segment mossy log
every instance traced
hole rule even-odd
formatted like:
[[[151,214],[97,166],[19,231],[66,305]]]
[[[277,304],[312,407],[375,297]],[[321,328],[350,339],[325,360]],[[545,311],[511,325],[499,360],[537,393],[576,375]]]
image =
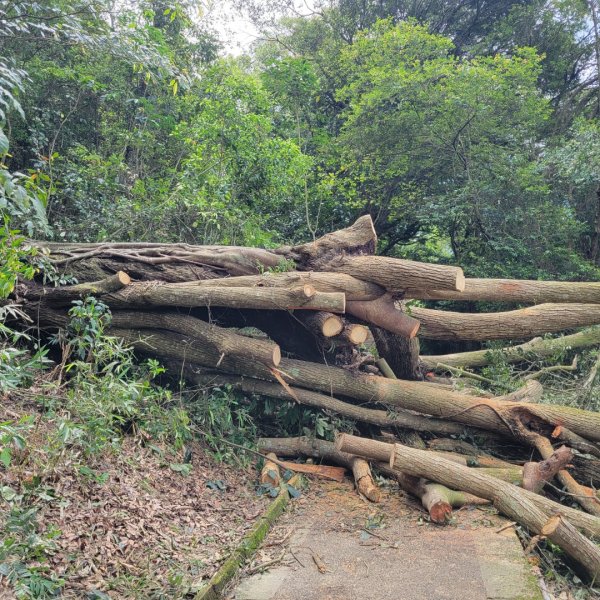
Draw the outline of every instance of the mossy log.
[[[494,360],[494,356],[501,356],[503,360],[509,363],[517,363],[533,358],[544,358],[562,352],[600,345],[600,327],[590,327],[576,333],[556,338],[544,339],[539,337],[525,343],[504,348],[500,350],[482,350],[442,355],[421,356],[421,361],[428,369],[435,369],[439,363],[461,368],[487,366]]]
[[[225,587],[235,575],[241,565],[251,557],[259,547],[275,522],[285,509],[289,501],[290,497],[288,490],[288,484],[294,486],[298,484],[299,478],[295,475],[287,484],[283,484],[277,497],[259,518],[256,524],[250,532],[246,534],[227,560],[221,566],[204,587],[194,596],[194,600],[219,600]]]

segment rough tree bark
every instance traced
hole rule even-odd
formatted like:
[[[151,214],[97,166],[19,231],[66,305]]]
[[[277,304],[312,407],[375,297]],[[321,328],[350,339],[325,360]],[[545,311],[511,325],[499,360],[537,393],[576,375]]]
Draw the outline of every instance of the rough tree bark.
[[[543,304],[518,310],[495,313],[463,313],[435,310],[417,307],[411,307],[410,315],[419,320],[421,324],[419,333],[422,338],[442,340],[473,340],[478,341],[502,339],[519,339],[600,323],[600,304]]]
[[[465,281],[465,289],[461,292],[449,290],[419,289],[407,289],[404,294],[405,298],[429,300],[447,300],[484,301],[537,304],[544,303],[600,303],[600,282],[575,282],[537,281],[502,279],[467,279]]]
[[[417,337],[409,338],[395,334],[384,329],[376,327],[370,327],[374,338],[379,356],[385,359],[394,373],[399,379],[412,380],[422,380],[423,378],[419,366],[419,341]]]
[[[401,293],[408,287],[418,286],[422,288],[445,289],[461,292],[464,290],[465,280],[462,269],[456,267],[425,263],[380,256],[356,256],[338,255],[322,269],[348,274],[362,280],[376,283],[391,292]]]

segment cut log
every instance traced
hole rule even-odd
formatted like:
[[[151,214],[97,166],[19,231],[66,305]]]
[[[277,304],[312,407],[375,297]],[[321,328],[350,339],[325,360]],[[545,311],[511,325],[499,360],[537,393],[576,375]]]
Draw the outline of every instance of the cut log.
[[[417,285],[426,289],[446,289],[460,292],[464,290],[465,280],[462,268],[379,256],[351,256],[343,255],[335,258],[326,265],[322,270],[333,271],[347,274],[362,280],[373,282],[391,292],[401,293],[409,286],[413,287]]]
[[[255,339],[240,335],[231,331],[189,316],[170,313],[150,313],[139,311],[115,311],[112,316],[111,327],[120,328],[147,329],[161,329],[181,334],[200,342],[208,344],[223,356],[233,356],[246,357],[250,355],[255,360],[269,366],[279,366],[281,359],[281,354],[279,346],[269,341]]]
[[[277,456],[273,453],[268,453],[266,457],[270,460],[265,459],[264,465],[261,470],[260,479],[260,484],[267,484],[273,487],[279,487],[281,480],[278,464],[272,460],[278,461]]]
[[[244,352],[245,339],[255,343],[257,340],[242,336],[244,343],[240,347],[240,353],[230,355],[220,352],[209,345],[194,338],[164,330],[150,329],[139,329],[110,327],[109,333],[124,340],[126,344],[132,346],[136,351],[165,360],[173,360],[179,365],[178,372],[180,372],[183,365],[192,364],[197,364],[205,367],[222,369],[228,372],[240,372],[251,371],[260,375],[264,378],[274,377],[272,368],[255,359],[250,352]]]
[[[358,457],[354,457],[352,461],[352,470],[357,489],[359,492],[372,502],[377,503],[381,501],[381,491],[374,481],[371,472],[371,470],[367,461]]]
[[[131,279],[127,273],[120,271],[99,281],[66,286],[56,287],[43,286],[30,282],[25,282],[21,283],[19,291],[22,296],[27,300],[38,300],[43,299],[46,303],[50,303],[55,306],[69,305],[74,300],[90,295],[99,296],[118,291],[131,284]]]
[[[330,338],[339,334],[344,330],[344,321],[338,316],[334,314],[320,311],[310,312],[299,312],[297,317],[301,322],[311,333],[319,338],[321,337]]]
[[[314,310],[341,313],[345,312],[345,296],[341,293],[327,293],[317,292],[312,285],[306,283],[294,289],[278,288],[234,288],[173,284],[162,284],[158,282],[132,284],[124,291],[102,296],[103,301],[111,307],[118,308],[146,307],[151,306],[192,308],[197,307],[226,307],[240,309],[285,310]]]
[[[276,449],[279,454],[287,456],[301,456],[312,457],[334,462],[352,470],[357,490],[372,502],[379,502],[381,498],[381,491],[374,481],[368,463],[363,459],[336,450],[332,442],[304,437],[295,438],[262,438],[258,440],[258,448],[263,451],[272,451]]]
[[[385,294],[385,290],[375,284],[357,279],[351,276],[340,273],[316,272],[303,272],[293,271],[281,273],[268,273],[252,276],[225,277],[217,279],[212,279],[180,284],[185,286],[193,284],[197,286],[220,287],[280,288],[293,289],[305,284],[311,284],[318,292],[331,293],[344,293],[347,300],[366,301],[374,300]]]
[[[508,517],[524,525],[537,534],[541,533],[551,516],[539,508],[534,499],[536,494],[480,473],[478,469],[472,469],[435,456],[431,452],[410,448],[399,444],[391,445],[362,439],[359,443],[353,436],[341,434],[336,442],[337,449],[377,460],[388,454],[390,467],[416,477],[424,477],[455,489],[459,489],[491,501],[498,510]],[[544,531],[548,538],[560,547],[573,559],[577,562],[590,580],[597,580],[600,576],[600,549],[564,519],[551,531]],[[562,514],[562,506],[556,504],[555,514]]]
[[[341,467],[329,466],[323,465],[305,464],[286,461],[280,461],[280,465],[290,470],[297,472],[324,478],[339,482],[344,481],[345,469]]]
[[[163,359],[176,359],[195,362],[210,367],[214,367],[222,363],[236,365],[238,360],[252,364],[262,374],[271,373],[270,368],[279,366],[281,359],[280,348],[272,342],[243,336],[231,331],[189,316],[172,313],[149,313],[141,311],[115,311],[112,315],[109,331],[112,335],[120,336],[127,342],[147,354],[151,354]],[[39,305],[32,313],[39,325],[47,329],[65,327],[68,318],[62,313]]]
[[[456,367],[482,367],[490,364],[494,355],[501,354],[503,360],[510,363],[521,362],[532,357],[542,358],[554,355],[559,352],[572,350],[600,345],[600,327],[591,327],[574,334],[551,339],[536,338],[528,342],[499,350],[478,350],[469,352],[432,356],[421,356],[421,360],[427,368],[434,369],[439,362]]]
[[[346,305],[346,311],[351,315],[365,322],[382,328],[407,338],[413,338],[419,329],[419,322],[405,314],[396,307],[392,297],[389,294],[372,301],[349,301]]]
[[[559,471],[564,470],[566,466],[570,463],[573,457],[573,453],[571,449],[566,446],[562,446],[546,459],[540,462],[526,462],[523,468],[523,473],[522,486],[527,490],[539,493],[545,484],[553,478]]]
[[[427,339],[446,340],[473,340],[478,341],[502,339],[519,339],[600,323],[600,304],[577,304],[543,304],[518,310],[495,313],[463,313],[435,310],[417,307],[411,307],[410,314],[421,322],[420,336]]]
[[[565,515],[573,524],[588,536],[596,539],[600,539],[600,519],[594,516],[573,508],[559,504],[541,495],[533,494],[530,498],[532,502],[550,516],[558,512]],[[383,458],[389,453],[389,449],[382,446],[369,445],[368,450],[372,459],[385,462],[389,465],[389,461]],[[506,479],[499,477],[512,484],[522,482],[522,468],[518,473],[513,471]],[[366,445],[356,441],[355,436],[349,436],[353,439],[345,441],[353,443],[354,450],[358,451],[356,444],[361,444],[357,447],[364,449]],[[500,475],[500,469],[493,468],[493,475],[490,474],[487,476],[492,477]],[[486,468],[475,469],[483,474],[489,474]],[[384,446],[391,446],[388,442]]]
[[[544,303],[573,303],[600,304],[600,282],[573,282],[539,281],[501,279],[476,279],[466,278],[464,290],[460,292],[449,290],[417,289],[406,289],[404,298],[428,300],[447,300],[484,301],[539,304]]]
[[[375,465],[378,471],[397,481],[402,489],[421,500],[423,507],[427,510],[432,521],[438,524],[446,524],[452,517],[452,509],[468,505],[478,505],[489,504],[489,501],[464,492],[452,490],[440,484],[431,482],[425,479],[408,475],[390,467],[388,463],[380,462]]]
[[[329,340],[332,345],[337,346],[357,346],[363,344],[368,340],[369,330],[366,326],[345,322],[342,332]]]

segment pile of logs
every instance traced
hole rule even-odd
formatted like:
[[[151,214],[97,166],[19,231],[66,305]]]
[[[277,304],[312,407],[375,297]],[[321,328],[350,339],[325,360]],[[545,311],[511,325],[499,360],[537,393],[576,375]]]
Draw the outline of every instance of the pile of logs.
[[[534,378],[512,394],[493,397],[454,390],[438,373],[459,373],[488,364],[492,355],[486,350],[420,357],[418,339],[481,342],[500,339],[519,343],[502,350],[504,361],[519,362],[531,355],[550,356],[561,350],[600,345],[600,283],[583,283],[466,279],[459,267],[422,263],[375,255],[377,239],[371,218],[365,215],[348,228],[301,245],[272,249],[133,243],[69,244],[36,242],[56,269],[76,277],[79,283],[58,288],[24,281],[17,289],[17,301],[43,331],[64,327],[72,301],[93,294],[112,309],[111,334],[122,338],[140,353],[157,357],[196,386],[231,385],[247,393],[313,407],[354,420],[364,437],[341,435],[335,443],[304,438],[259,440],[259,449],[280,464],[282,457],[308,457],[352,470],[359,491],[374,502],[380,495],[367,461],[421,501],[435,523],[447,522],[454,507],[469,503],[492,503],[500,512],[560,546],[591,580],[600,578],[600,550],[592,540],[600,535],[600,503],[594,489],[600,479],[600,413],[540,402],[541,386]],[[413,300],[492,301],[526,307],[495,313],[465,313],[424,308]],[[504,443],[520,448],[522,460],[504,460],[456,438],[470,437],[501,448]],[[587,329],[561,337],[528,339],[583,326]],[[272,482],[275,468],[263,468],[263,478]],[[543,496],[544,487],[564,503]]]

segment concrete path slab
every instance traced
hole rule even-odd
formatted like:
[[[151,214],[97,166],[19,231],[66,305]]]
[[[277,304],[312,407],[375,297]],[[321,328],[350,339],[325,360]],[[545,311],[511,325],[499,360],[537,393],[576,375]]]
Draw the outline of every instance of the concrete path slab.
[[[496,533],[505,522],[490,509],[473,509],[458,511],[453,524],[443,527],[428,524],[416,503],[396,491],[386,493],[381,505],[372,505],[359,498],[349,485],[327,482],[319,484],[295,506],[295,510],[270,535],[262,552],[255,561],[258,565],[276,557],[280,560],[266,572],[243,578],[228,597],[237,600],[539,600],[541,596],[536,579],[523,555],[522,548],[512,528]],[[291,531],[283,544],[277,543]]]

